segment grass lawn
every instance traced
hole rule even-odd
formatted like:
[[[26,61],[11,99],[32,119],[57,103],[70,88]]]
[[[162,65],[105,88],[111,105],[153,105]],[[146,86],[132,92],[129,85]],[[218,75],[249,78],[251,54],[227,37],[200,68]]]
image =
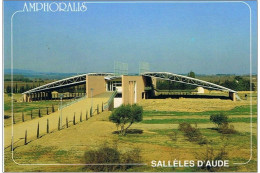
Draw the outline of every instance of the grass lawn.
[[[207,171],[197,168],[155,168],[151,167],[151,160],[192,160],[205,159],[205,155],[210,147],[216,155],[224,146],[230,163],[230,167],[217,170],[227,172],[231,171],[240,172],[257,171],[257,111],[256,100],[252,106],[253,114],[253,133],[252,140],[253,152],[252,159],[248,164],[242,165],[234,165],[234,163],[246,162],[250,157],[250,143],[251,137],[250,128],[250,110],[249,101],[234,102],[224,101],[222,104],[219,100],[215,100],[191,99],[182,99],[178,100],[172,99],[167,99],[166,104],[160,107],[161,103],[153,109],[149,109],[153,101],[158,102],[157,100],[149,100],[142,102],[145,110],[143,116],[144,121],[132,125],[131,129],[143,130],[143,133],[137,134],[129,134],[122,136],[112,133],[118,129],[108,118],[111,112],[107,111],[83,121],[62,130],[45,135],[38,139],[32,141],[28,144],[17,147],[14,151],[14,158],[16,162],[26,164],[38,163],[59,164],[66,164],[70,163],[77,164],[85,164],[84,158],[83,158],[85,151],[96,149],[100,146],[105,143],[110,146],[117,144],[119,151],[125,152],[135,148],[139,148],[141,152],[142,162],[148,165],[140,166],[136,166],[126,171],[132,171],[141,172],[145,171],[152,172],[179,172],[183,171],[190,172],[194,171],[205,172]],[[87,166],[81,165],[53,165],[49,166],[35,165],[16,165],[11,159],[11,155],[10,148],[5,150],[5,171],[25,171],[29,172],[44,171],[69,171],[73,172],[90,171]],[[229,117],[237,133],[233,134],[224,135],[215,130],[215,125],[209,121],[209,115],[224,111]],[[201,133],[208,141],[208,145],[201,145],[195,142],[188,141],[184,134],[178,128],[180,122],[190,122],[194,128],[195,124]],[[164,108],[168,105],[169,111]],[[193,107],[197,107],[193,112]],[[185,109],[181,107],[182,103]],[[203,105],[207,102],[207,106]],[[227,103],[227,107],[223,106]]]

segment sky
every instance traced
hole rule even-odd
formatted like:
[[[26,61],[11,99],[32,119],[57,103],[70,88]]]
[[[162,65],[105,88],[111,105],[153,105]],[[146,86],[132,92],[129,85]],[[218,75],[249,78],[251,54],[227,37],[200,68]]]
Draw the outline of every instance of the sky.
[[[15,69],[21,69],[45,72],[77,73],[98,72],[114,72],[114,61],[128,63],[129,74],[139,72],[139,62],[146,62],[150,63],[150,71],[159,71],[183,74],[193,71],[198,74],[249,74],[250,70],[250,9],[251,7],[252,47],[252,72],[257,74],[257,1],[246,1],[247,4],[240,2],[215,2],[193,3],[189,2],[183,3],[158,3],[153,2],[147,3],[126,3],[122,2],[112,3],[87,3],[87,12],[26,12],[16,13],[13,19],[13,65]],[[24,1],[4,1],[4,68],[11,69],[11,16],[18,10],[23,10]]]

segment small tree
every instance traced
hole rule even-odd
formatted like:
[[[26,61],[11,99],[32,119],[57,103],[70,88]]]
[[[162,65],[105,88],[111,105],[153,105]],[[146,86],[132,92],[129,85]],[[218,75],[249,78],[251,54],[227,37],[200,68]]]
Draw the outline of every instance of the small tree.
[[[39,123],[38,121],[37,132],[37,138],[39,138]]]
[[[82,113],[81,111],[80,118],[80,122],[82,122]]]
[[[86,120],[88,120],[88,111],[86,109]]]
[[[47,133],[49,133],[49,120],[47,118]]]
[[[6,93],[11,93],[11,86],[7,86],[6,89]]]
[[[41,110],[39,109],[38,111],[38,115],[41,119]]]
[[[192,71],[191,70],[188,74],[188,78],[189,77],[195,78],[195,73]]]
[[[90,117],[92,117],[93,113],[92,115],[93,111],[92,113],[92,106],[90,109]]]
[[[113,111],[109,118],[110,121],[114,122],[117,126],[118,128],[119,126],[121,127],[120,134],[125,135],[127,130],[134,122],[138,122],[142,121],[143,117],[143,115],[142,117],[143,109],[142,107],[135,104],[133,105],[129,105],[129,104],[127,105],[122,105],[118,108]],[[127,124],[127,128],[126,126]]]
[[[66,126],[68,129],[68,117],[66,117]]]
[[[22,122],[24,122],[25,121],[24,116],[24,112],[22,112]]]
[[[220,114],[214,114],[210,116],[210,121],[211,121],[217,125],[218,127],[218,128],[222,125],[228,123],[228,116],[223,113],[218,113]]]
[[[24,145],[27,145],[27,129],[25,132],[25,138]]]

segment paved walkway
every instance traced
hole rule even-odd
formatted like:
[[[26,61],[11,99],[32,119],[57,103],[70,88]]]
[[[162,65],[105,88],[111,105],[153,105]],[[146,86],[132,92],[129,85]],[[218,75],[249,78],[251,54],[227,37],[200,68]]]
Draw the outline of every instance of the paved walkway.
[[[37,118],[29,121],[18,123],[13,125],[13,133],[14,147],[15,147],[24,143],[25,133],[26,129],[27,131],[27,141],[33,140],[37,138],[37,127],[39,122],[40,136],[47,134],[47,118],[49,121],[49,132],[52,132],[58,130],[58,124],[60,113],[60,111],[57,111],[41,118]],[[67,116],[70,126],[73,122],[74,112],[75,114],[76,123],[80,121],[80,115],[82,112],[82,120],[85,121],[86,119],[86,111],[88,111],[88,118],[90,118],[90,113],[89,115],[91,104],[91,98],[86,98],[62,109],[62,124],[66,129],[66,118]],[[107,102],[112,93],[108,92],[110,93],[105,93],[98,95],[95,97],[93,97],[93,109],[94,115],[96,114],[97,104],[99,104],[99,111],[103,110],[101,109],[102,101],[103,103]],[[5,142],[4,147],[10,147],[11,143],[12,133],[12,126],[9,126],[4,128],[4,138]]]

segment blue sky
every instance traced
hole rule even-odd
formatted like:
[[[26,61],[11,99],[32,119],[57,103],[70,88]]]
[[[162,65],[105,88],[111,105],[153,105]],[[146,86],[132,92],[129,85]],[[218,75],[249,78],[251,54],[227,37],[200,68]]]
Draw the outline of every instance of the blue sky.
[[[46,72],[71,72],[76,73],[113,71],[114,60],[128,63],[129,72],[138,72],[139,62],[144,61],[150,63],[150,71],[167,71],[177,73],[187,73],[191,70],[201,74],[249,74],[249,61],[250,57],[249,38],[250,31],[249,10],[248,6],[241,2],[222,2],[214,3],[209,3],[87,3],[87,12],[58,12],[54,13],[38,12],[31,12],[17,13],[14,18],[13,29],[14,68]],[[10,22],[11,16],[15,11],[23,9],[24,2],[19,1],[4,1],[4,68],[10,68]],[[255,1],[248,2],[252,10],[252,66],[253,74],[257,72],[257,6]]]

